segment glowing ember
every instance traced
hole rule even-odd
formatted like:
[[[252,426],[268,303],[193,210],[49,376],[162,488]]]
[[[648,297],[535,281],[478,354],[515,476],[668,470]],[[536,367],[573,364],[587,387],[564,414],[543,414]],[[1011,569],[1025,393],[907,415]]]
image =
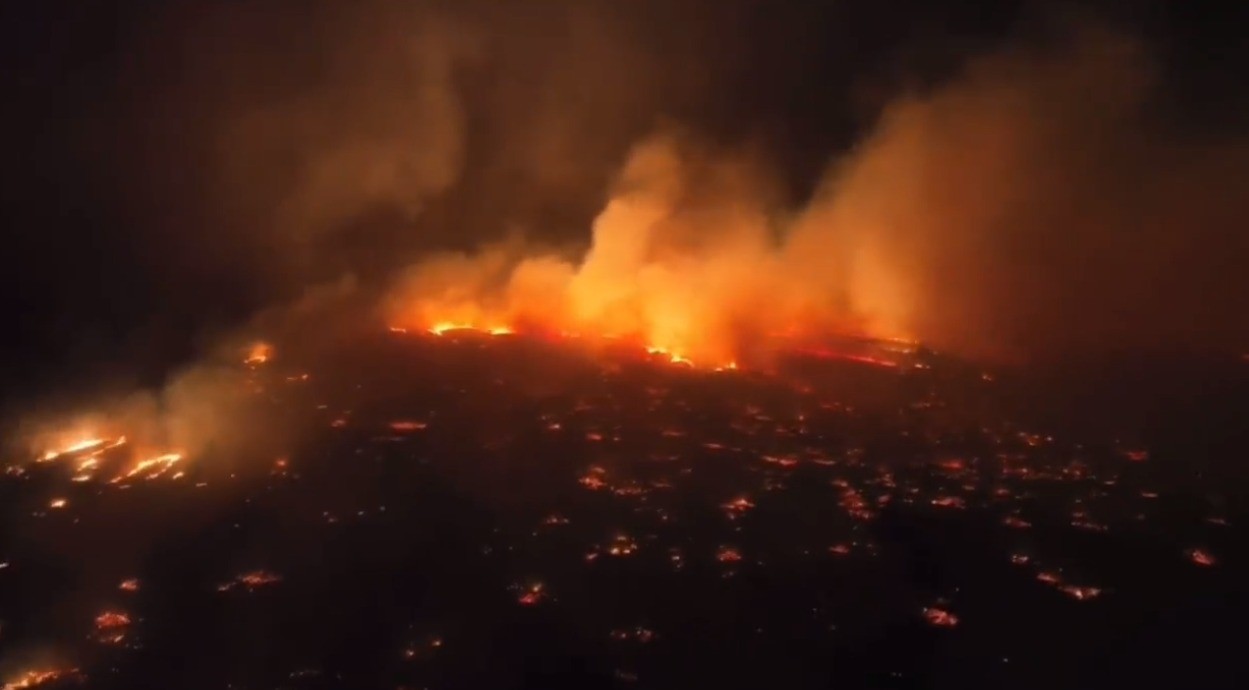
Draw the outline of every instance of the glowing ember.
[[[121,582],[118,587],[121,591],[128,592],[137,592],[140,588],[140,581],[135,578],[129,578]]]
[[[57,498],[50,501],[49,507],[53,509],[59,509],[65,507],[67,504],[67,500],[63,498]]]
[[[731,563],[740,562],[743,557],[739,550],[730,546],[721,546],[716,555],[718,561],[726,563]]]
[[[1217,559],[1210,553],[1203,549],[1195,548],[1185,552],[1192,562],[1201,566],[1210,567],[1217,564]]]
[[[428,425],[426,422],[405,420],[392,422],[388,426],[394,431],[404,433],[422,430],[426,429]]]
[[[925,619],[930,625],[941,627],[955,627],[959,622],[958,617],[951,613],[943,609],[934,607],[926,607],[921,611]]]

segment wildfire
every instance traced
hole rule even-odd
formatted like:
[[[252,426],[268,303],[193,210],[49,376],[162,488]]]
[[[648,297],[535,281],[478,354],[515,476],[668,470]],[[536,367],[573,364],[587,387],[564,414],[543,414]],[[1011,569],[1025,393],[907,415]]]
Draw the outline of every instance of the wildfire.
[[[157,478],[163,475],[174,465],[182,461],[184,456],[180,453],[174,452],[160,455],[138,461],[130,470],[114,478],[112,484],[146,473],[144,478],[149,480]]]
[[[780,343],[788,353],[811,347],[830,334],[872,335],[892,340],[892,351],[907,357],[915,352],[907,332],[909,289],[874,259],[842,275],[819,257],[834,255],[823,206],[781,221],[751,180],[754,176],[737,156],[690,156],[680,138],[659,132],[635,145],[618,171],[608,198],[592,223],[589,250],[577,258],[561,251],[544,251],[518,240],[479,247],[476,252],[433,255],[405,271],[385,300],[390,331],[442,335],[454,330],[536,332],[633,343],[669,363],[726,371],[744,364],[744,344],[752,353]],[[897,358],[862,353],[813,350],[817,354],[887,368],[902,369]],[[829,300],[830,295],[844,293],[847,300]]]
[[[104,464],[121,467],[109,483],[116,484],[137,477],[150,480],[164,476],[175,465],[183,461],[185,456],[180,452],[165,452],[134,460],[136,453],[110,452],[130,443],[125,435],[112,438],[98,437],[81,439],[42,453],[35,460],[40,463],[62,460],[72,464],[73,473],[70,480],[79,483],[91,481]],[[68,502],[63,498],[56,498],[49,505],[53,508],[63,508]],[[183,475],[180,471],[171,475],[175,479]]]
[[[251,345],[244,360],[244,364],[251,366],[257,366],[265,364],[272,360],[274,352],[272,346],[267,343],[258,341]]]
[[[80,451],[94,448],[105,443],[105,439],[90,439],[77,442],[59,451],[47,451],[39,460],[45,462],[54,460],[62,455],[74,453]]]
[[[483,333],[494,336],[510,335],[516,332],[510,326],[498,324],[482,326],[468,322],[444,321],[438,321],[424,329],[429,333],[438,337],[454,331],[467,331]],[[390,331],[398,333],[408,333],[407,328],[391,326]]]
[[[125,436],[120,436],[115,439],[99,438],[82,439],[72,442],[61,448],[46,451],[37,458],[37,462],[49,462],[65,456],[85,454],[86,458],[83,463],[89,463],[102,452],[125,444],[127,440]]]
[[[22,690],[30,688],[35,688],[61,680],[78,676],[78,669],[49,669],[47,670],[36,670],[28,671],[10,681],[5,683],[2,690]]]
[[[693,362],[691,360],[680,353],[671,351],[667,348],[655,346],[649,346],[644,349],[650,355],[668,359],[671,363],[693,366]]]

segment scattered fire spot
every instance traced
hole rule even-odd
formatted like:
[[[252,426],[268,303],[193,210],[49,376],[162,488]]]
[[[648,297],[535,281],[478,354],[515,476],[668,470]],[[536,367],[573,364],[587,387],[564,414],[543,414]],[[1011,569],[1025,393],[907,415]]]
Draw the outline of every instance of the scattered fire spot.
[[[798,464],[798,460],[792,457],[786,456],[776,457],[778,456],[765,456],[762,458],[765,463],[774,464],[786,469],[794,467]]]
[[[737,498],[722,505],[722,508],[726,513],[730,519],[735,519],[740,517],[756,506],[746,497],[742,496]]]
[[[1198,565],[1206,567],[1211,567],[1217,564],[1217,559],[1209,552],[1200,548],[1194,548],[1187,551],[1187,555],[1192,562]]]
[[[924,619],[931,625],[938,627],[953,627],[959,624],[959,618],[955,615],[943,609],[935,607],[925,607],[922,611]]]
[[[942,507],[958,509],[965,509],[965,502],[961,497],[955,496],[939,496],[931,500],[931,505],[938,507]]]
[[[256,342],[251,345],[245,358],[244,363],[251,366],[258,366],[269,362],[273,357],[273,350],[272,346],[264,342]]]
[[[616,536],[606,552],[610,555],[620,557],[629,556],[635,553],[638,547],[636,542],[630,537],[622,534]]]
[[[654,639],[655,635],[654,631],[642,626],[637,627],[612,630],[610,634],[610,638],[615,641],[635,641],[642,644],[648,643]]]
[[[120,644],[125,640],[127,629],[131,623],[129,615],[123,612],[111,611],[106,611],[95,618],[95,639],[102,644]]]
[[[108,630],[128,626],[131,622],[130,618],[125,612],[107,611],[96,617],[95,622],[97,630]]]
[[[543,602],[548,598],[543,583],[535,583],[521,590],[517,600],[520,605],[525,606],[534,606]]]
[[[1089,586],[1063,585],[1059,587],[1060,591],[1077,600],[1081,601],[1093,599],[1099,597],[1103,591],[1100,588]]]
[[[218,586],[218,591],[224,592],[241,587],[251,591],[259,588],[277,583],[281,581],[281,577],[273,573],[263,570],[259,570],[243,574],[231,581]]]
[[[600,490],[606,488],[607,484],[605,479],[606,471],[603,467],[590,467],[589,471],[578,480],[581,485],[591,490]]]

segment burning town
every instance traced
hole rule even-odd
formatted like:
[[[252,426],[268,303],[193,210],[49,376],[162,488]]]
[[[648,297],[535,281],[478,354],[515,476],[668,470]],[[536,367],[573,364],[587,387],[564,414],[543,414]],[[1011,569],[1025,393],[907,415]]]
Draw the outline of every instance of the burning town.
[[[1240,630],[1249,614],[1249,328],[1242,316],[1249,290],[1249,101],[1224,81],[1249,62],[1227,19],[1169,2],[1150,14],[1099,1],[1080,11],[1035,2],[957,9],[903,1],[894,13],[867,2],[754,3],[749,0],[280,3],[107,3],[6,9],[6,83],[19,121],[5,167],[6,315],[16,328],[0,376],[0,689],[830,688],[1241,687]],[[1227,47],[1217,65],[1196,45]]]

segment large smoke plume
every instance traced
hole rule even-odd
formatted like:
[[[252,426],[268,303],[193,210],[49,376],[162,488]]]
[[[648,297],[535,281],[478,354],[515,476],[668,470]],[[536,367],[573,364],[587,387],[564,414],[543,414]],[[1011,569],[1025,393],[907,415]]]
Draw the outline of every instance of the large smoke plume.
[[[1158,43],[1134,30],[1085,18],[1038,24],[1010,11],[984,19],[916,7],[907,27],[861,3],[775,7],[691,1],[672,3],[313,2],[296,11],[281,3],[163,5],[129,22],[83,77],[52,100],[17,98],[32,124],[15,148],[38,189],[23,202],[15,251],[37,258],[9,274],[14,310],[55,312],[60,320],[25,319],[21,345],[64,377],[93,372],[87,361],[158,384],[176,360],[190,360],[219,334],[316,286],[349,278],[390,319],[505,317],[572,328],[636,332],[655,343],[732,357],[763,333],[832,330],[908,336],[966,355],[1036,360],[1118,348],[1241,348],[1249,338],[1238,312],[1246,291],[1242,191],[1248,159],[1243,127],[1197,135]],[[82,257],[59,248],[82,236]],[[100,271],[102,290],[82,282]]]
[[[1077,24],[1044,42],[1006,48],[971,60],[948,82],[928,91],[903,93],[884,107],[876,124],[851,151],[834,158],[810,201],[790,208],[777,201],[776,171],[740,151],[699,147],[696,135],[664,131],[633,146],[593,224],[589,251],[571,260],[492,247],[474,260],[460,255],[416,266],[392,302],[392,318],[427,325],[441,320],[471,324],[539,320],[582,331],[635,333],[657,346],[715,358],[731,357],[745,342],[771,332],[865,330],[871,334],[912,337],[968,356],[1031,359],[1122,349],[1242,347],[1249,339],[1238,313],[1249,286],[1240,269],[1249,254],[1243,223],[1246,140],[1239,134],[1212,142],[1182,138],[1153,113],[1157,72],[1141,42],[1099,25]]]

